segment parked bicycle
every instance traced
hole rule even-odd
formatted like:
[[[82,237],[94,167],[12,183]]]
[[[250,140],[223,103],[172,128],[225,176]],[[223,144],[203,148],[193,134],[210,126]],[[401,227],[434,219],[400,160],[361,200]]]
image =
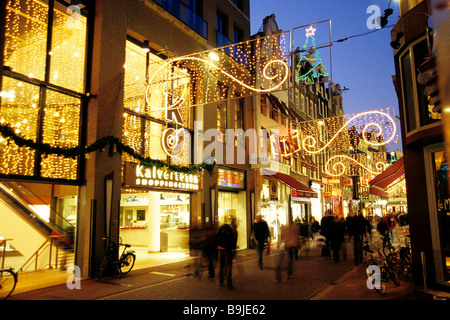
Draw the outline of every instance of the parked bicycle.
[[[396,250],[392,243],[392,242],[389,236],[387,234],[385,235],[381,235],[379,239],[376,241],[382,240],[383,252],[384,256],[386,256],[386,257],[391,253],[395,252]]]
[[[412,267],[412,260],[410,244],[410,235],[405,235],[405,244],[404,246],[400,246],[398,250],[393,254],[391,255],[395,257],[397,265],[397,269],[398,269],[400,274],[405,277],[408,277],[411,271]]]
[[[106,275],[106,271],[112,268],[115,273],[119,273],[121,275],[125,275],[131,271],[135,263],[136,258],[135,251],[131,250],[127,250],[132,246],[128,244],[117,243],[108,238],[102,238],[108,241],[107,249],[100,265],[96,277],[97,282]],[[121,246],[125,247],[124,248],[119,258],[116,260],[116,256]]]
[[[11,268],[8,269],[1,269],[0,272],[0,300],[5,300],[11,295],[15,288],[18,280],[18,274]]]
[[[405,245],[396,248],[392,244],[388,236],[381,236],[380,238],[383,242],[383,252],[387,260],[397,269],[397,273],[402,276],[406,277],[410,274],[412,266],[411,251],[410,244],[410,235],[405,233]]]
[[[378,253],[378,256],[381,261],[381,264],[378,264],[376,259],[374,255],[374,251],[370,248],[370,244],[366,241],[363,247],[363,249],[367,258],[364,262],[365,271],[372,284],[374,289],[381,295],[385,295],[386,291],[386,284],[392,280],[395,284],[395,285],[399,286],[400,284],[399,278],[397,270],[391,261],[382,253],[382,249],[377,245],[377,241],[381,239],[380,238],[373,243]],[[379,270],[379,274],[373,274],[373,270]],[[371,268],[371,266],[374,266],[378,268]]]

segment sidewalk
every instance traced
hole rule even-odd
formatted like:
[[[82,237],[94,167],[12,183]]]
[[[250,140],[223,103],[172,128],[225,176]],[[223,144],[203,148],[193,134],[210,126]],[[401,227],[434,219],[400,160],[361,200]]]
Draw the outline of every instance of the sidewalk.
[[[327,300],[424,300],[433,299],[433,295],[421,293],[411,282],[403,281],[398,287],[393,284],[387,284],[387,294],[382,296],[373,290],[368,289],[366,283],[367,278],[361,266],[355,267],[352,254],[350,252],[346,261],[336,262],[331,259],[321,257],[319,248],[313,245],[308,253],[302,250],[300,259],[294,261],[294,268],[293,279],[287,279],[287,274],[284,268],[282,282],[275,281],[275,269],[280,261],[285,265],[287,261],[287,256],[284,252],[273,249],[271,254],[264,256],[264,270],[260,270],[257,266],[257,255],[255,250],[248,249],[238,252],[233,262],[233,284],[236,290],[228,290],[218,286],[217,267],[215,279],[208,279],[206,271],[201,272],[199,277],[193,277],[195,269],[192,260],[177,262],[133,271],[124,277],[116,276],[103,279],[99,282],[92,279],[84,280],[80,282],[81,289],[69,289],[65,284],[13,295],[9,300],[195,300],[199,301],[210,300]]]

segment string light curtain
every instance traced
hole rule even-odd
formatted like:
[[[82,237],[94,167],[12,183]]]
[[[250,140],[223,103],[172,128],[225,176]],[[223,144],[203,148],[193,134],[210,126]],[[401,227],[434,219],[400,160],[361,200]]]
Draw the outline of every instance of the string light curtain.
[[[79,146],[80,132],[81,99],[84,91],[86,36],[87,19],[81,11],[74,14],[67,13],[67,6],[57,1],[31,0],[9,0],[6,5],[4,74],[1,91],[0,123],[13,128],[15,134],[23,139],[56,148],[73,148]],[[77,180],[79,157],[67,157],[56,154],[48,155],[40,152],[36,158],[36,150],[28,147],[19,147],[13,140],[2,137],[0,144],[0,174],[36,175],[43,178]],[[47,50],[49,42],[51,51]],[[54,91],[48,88],[51,84]]]

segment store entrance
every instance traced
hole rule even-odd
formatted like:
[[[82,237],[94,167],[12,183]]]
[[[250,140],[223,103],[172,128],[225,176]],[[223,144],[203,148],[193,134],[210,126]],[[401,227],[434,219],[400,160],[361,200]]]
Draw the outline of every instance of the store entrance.
[[[137,269],[190,259],[189,254],[189,237],[190,203],[191,197],[189,193],[158,191],[146,191],[142,190],[138,191],[124,190],[121,195],[120,210],[120,230],[119,234],[123,243],[129,243],[137,253],[136,266]]]
[[[231,223],[231,219],[235,219],[237,226],[238,237],[237,242],[237,250],[247,249],[247,241],[246,204],[246,195],[245,191],[236,192],[219,191],[218,198],[218,213],[219,225]]]

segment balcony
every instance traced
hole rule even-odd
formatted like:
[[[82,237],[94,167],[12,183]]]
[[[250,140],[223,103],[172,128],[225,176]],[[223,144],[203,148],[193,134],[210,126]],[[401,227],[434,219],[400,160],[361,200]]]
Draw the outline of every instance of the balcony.
[[[157,4],[172,15],[185,24],[205,39],[208,39],[207,22],[182,2],[178,0],[152,0]]]
[[[217,47],[226,54],[232,58],[239,63],[243,65],[247,68],[249,68],[249,59],[247,54],[243,48],[244,44],[240,43],[235,44],[230,40],[225,35],[218,31],[217,32]]]

